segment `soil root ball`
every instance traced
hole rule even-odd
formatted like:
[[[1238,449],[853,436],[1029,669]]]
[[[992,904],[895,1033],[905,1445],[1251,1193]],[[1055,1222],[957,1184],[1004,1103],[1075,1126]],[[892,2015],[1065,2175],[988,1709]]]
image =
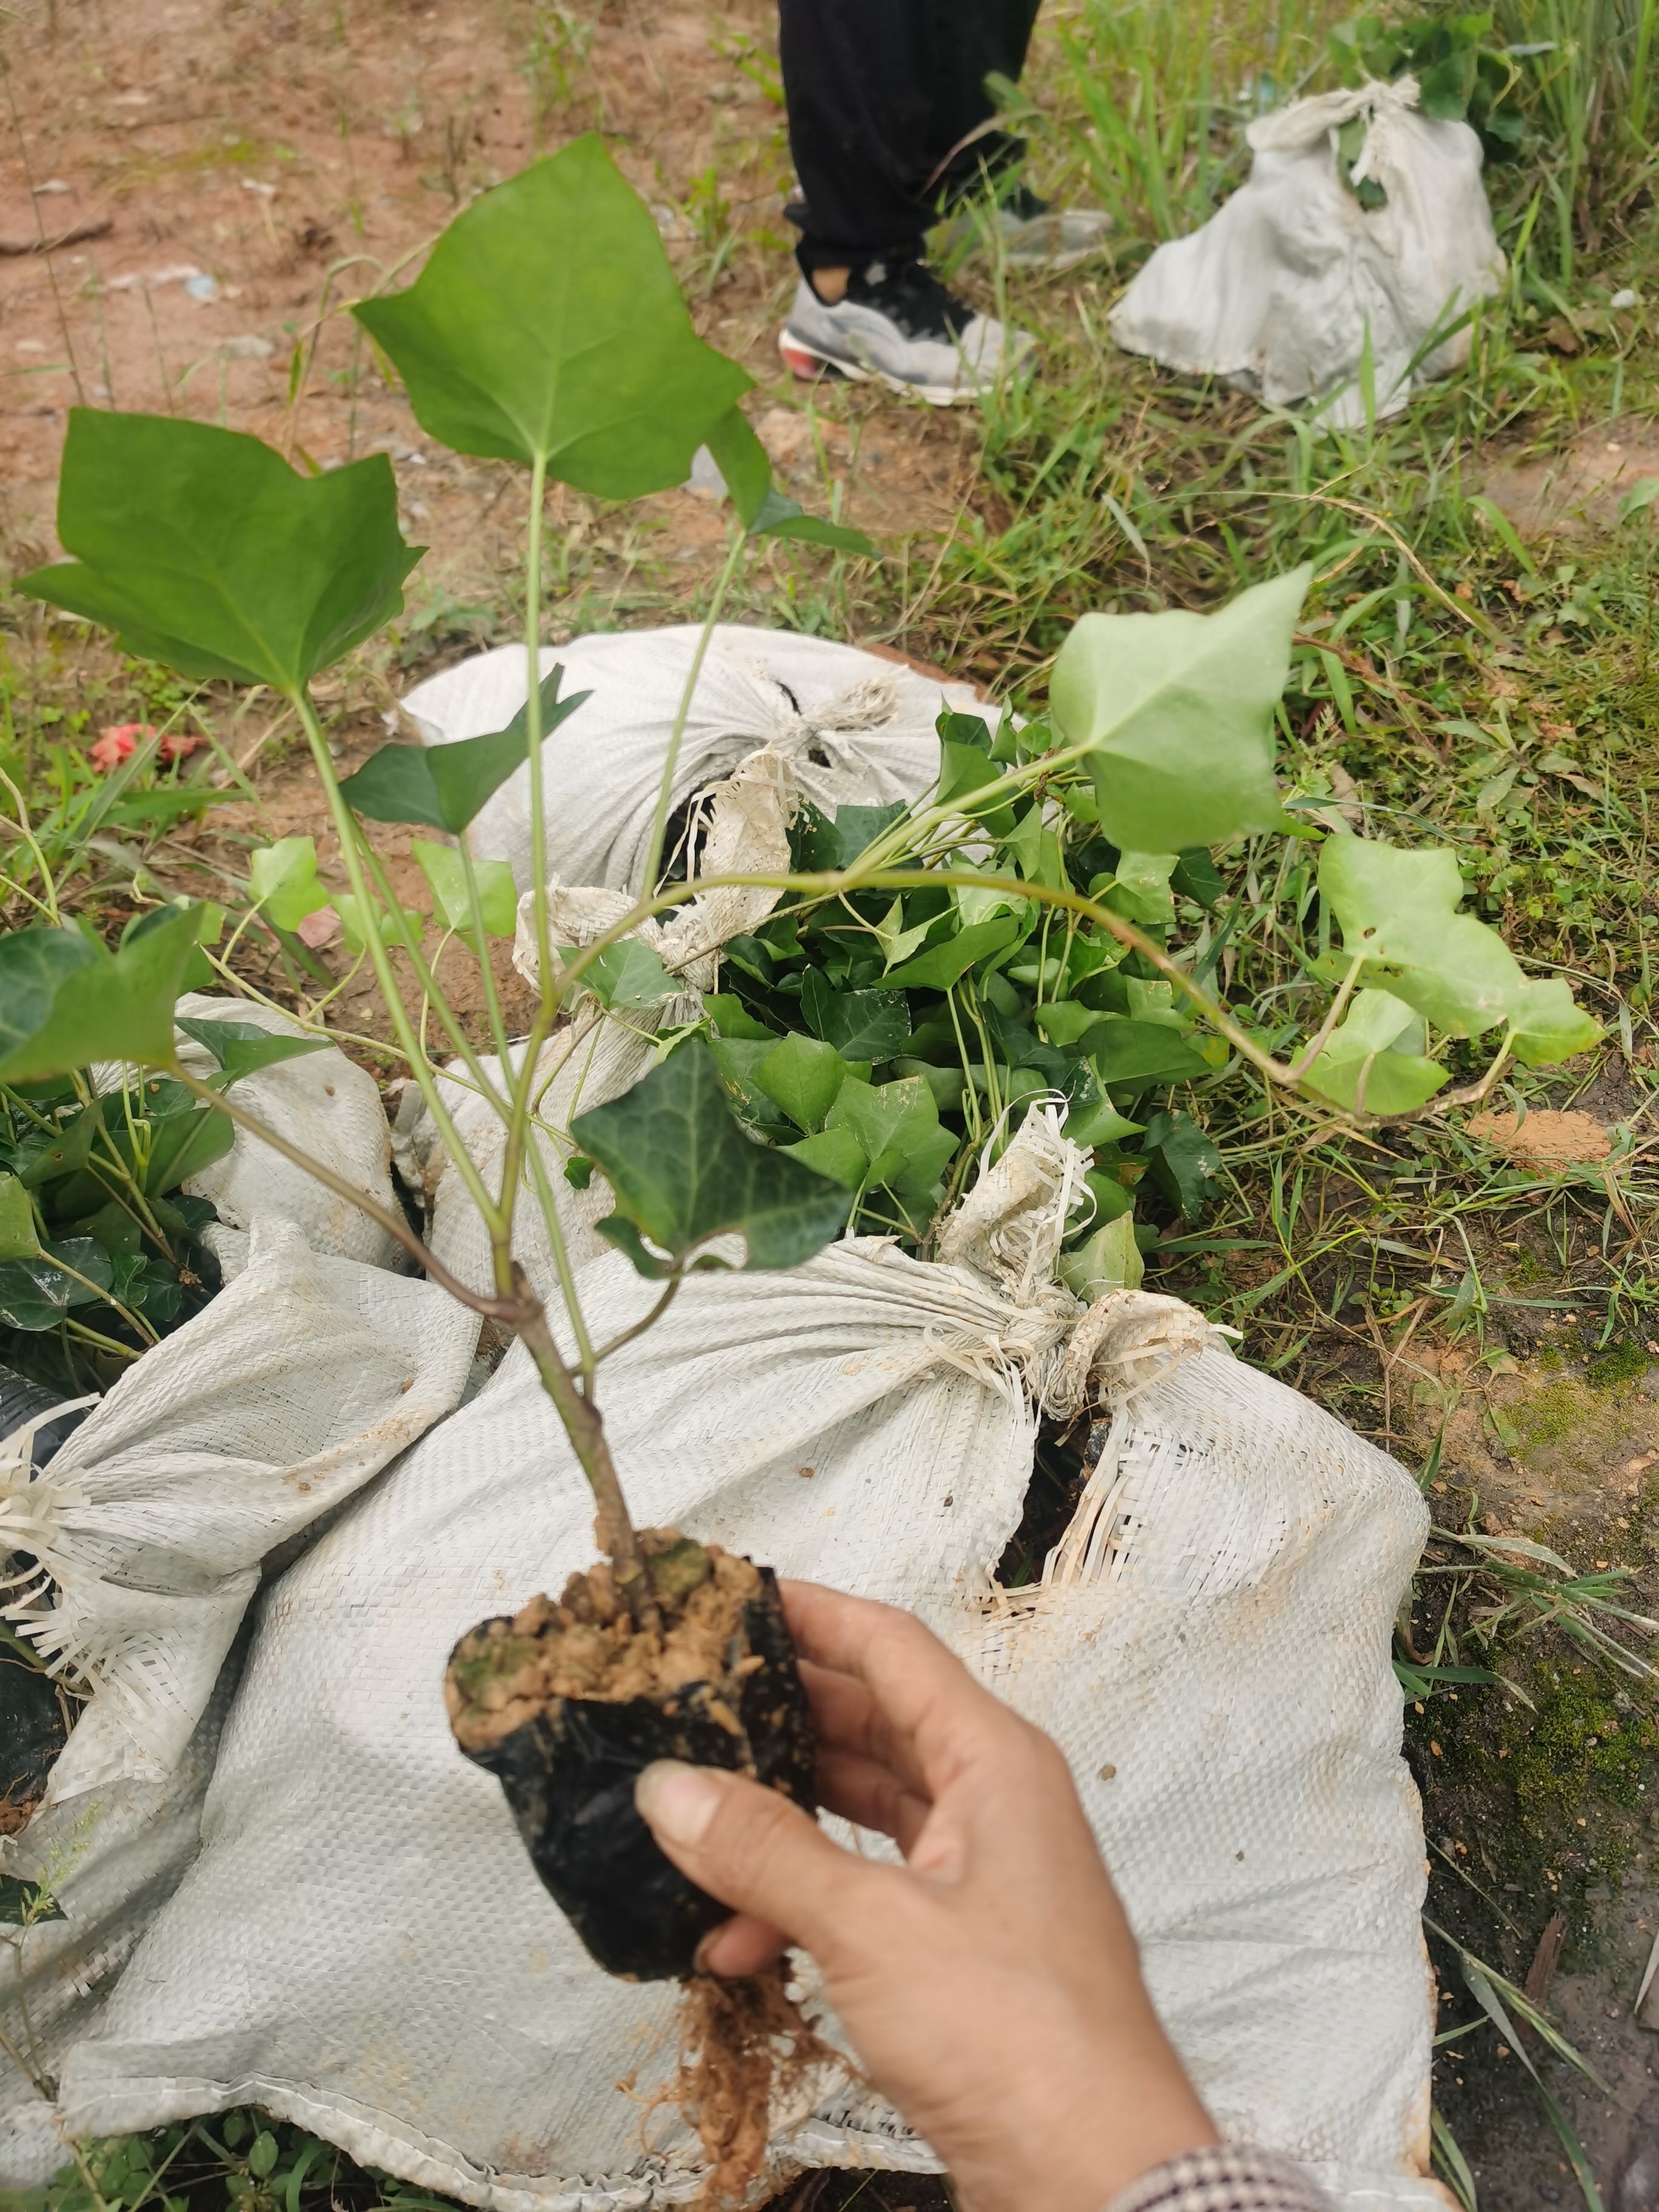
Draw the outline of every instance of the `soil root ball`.
[[[453,1728],[462,1751],[500,1778],[535,1869],[598,1964],[617,1976],[646,1981],[690,1975],[701,1938],[730,1913],[663,1856],[633,1803],[636,1776],[653,1760],[667,1758],[742,1771],[812,1810],[815,1746],[811,1722],[772,1571],[666,1529],[641,1532],[661,1619],[649,1628],[632,1622],[606,1565],[572,1577],[558,1602],[538,1596],[514,1616],[487,1620],[460,1640],[450,1659],[445,1692]]]

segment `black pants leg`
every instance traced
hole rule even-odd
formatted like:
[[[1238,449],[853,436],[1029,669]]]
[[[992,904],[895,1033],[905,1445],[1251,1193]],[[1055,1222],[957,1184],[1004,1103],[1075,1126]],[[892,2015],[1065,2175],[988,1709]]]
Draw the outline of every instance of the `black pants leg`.
[[[804,200],[788,212],[803,233],[797,256],[804,270],[920,257],[924,235],[953,189],[1001,166],[1020,150],[1020,142],[991,132],[962,145],[994,112],[984,83],[990,73],[1018,79],[1040,0],[780,0],[781,64],[793,156]]]

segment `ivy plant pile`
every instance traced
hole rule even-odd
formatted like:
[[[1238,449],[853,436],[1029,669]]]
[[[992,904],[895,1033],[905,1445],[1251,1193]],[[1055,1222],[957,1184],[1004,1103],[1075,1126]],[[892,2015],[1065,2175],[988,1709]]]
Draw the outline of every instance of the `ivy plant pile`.
[[[586,993],[650,1033],[680,984],[636,933],[711,883],[767,882],[781,896],[767,922],[732,945],[698,1022],[658,1037],[656,1063],[633,1091],[554,1132],[574,1180],[604,1175],[615,1202],[604,1231],[670,1294],[719,1235],[741,1233],[750,1267],[796,1266],[847,1224],[896,1234],[925,1255],[941,1212],[1040,1097],[1060,1104],[1091,1165],[1067,1279],[1082,1293],[1137,1279],[1133,1196],[1143,1178],[1191,1213],[1216,1165],[1197,1114],[1162,1103],[1167,1087],[1248,1079],[1366,1120],[1483,1095],[1512,1059],[1547,1064],[1595,1039],[1564,981],[1530,981],[1494,932],[1462,913],[1455,855],[1329,836],[1287,807],[1274,774],[1275,714],[1308,573],[1267,580],[1220,611],[1085,617],[1058,656],[1047,713],[1023,725],[944,718],[936,790],[913,808],[800,814],[787,876],[659,882],[674,769],[700,653],[665,758],[647,875],[634,909],[579,951],[554,943],[546,880],[542,745],[581,744],[580,706],[538,678],[544,494],[550,478],[612,500],[680,484],[707,443],[731,489],[734,523],[702,643],[748,547],[769,534],[866,552],[862,539],[781,497],[739,404],[749,378],[695,335],[652,219],[594,139],[580,141],[480,198],[453,222],[412,288],[354,310],[401,376],[422,428],[459,452],[515,462],[527,471],[525,712],[505,731],[428,751],[393,744],[342,782],[311,695],[312,680],[395,617],[420,550],[404,544],[384,455],[306,477],[256,439],[179,420],[77,411],[65,445],[58,530],[70,558],[21,583],[190,680],[269,686],[300,718],[338,842],[345,884],[325,885],[304,839],[254,855],[253,896],[282,927],[331,900],[378,981],[397,1050],[489,1234],[494,1283],[484,1294],[454,1281],[400,1216],[366,1206],[436,1281],[523,1338],[598,1497],[605,1548],[637,1613],[654,1602],[599,1416],[599,1370],[539,1146],[542,1048]],[[364,1199],[242,1109],[233,1089],[244,1039],[204,1037],[220,1067],[206,1078],[180,1060],[174,1000],[216,935],[200,908],[160,909],[115,949],[82,927],[40,925],[0,938],[0,1080],[40,1118],[10,1141],[63,1143],[94,1115],[84,1160],[42,1177],[30,1153],[10,1166],[14,1234],[39,1246],[13,1263],[91,1283],[85,1243],[109,1252],[108,1289],[178,1259],[171,1163],[244,1127],[360,1206]],[[1293,1020],[1224,1002],[1216,979],[1232,920],[1212,854],[1243,837],[1304,839],[1319,939]],[[489,964],[489,939],[513,926],[509,884],[456,841],[507,775],[527,775],[538,1002],[526,1040],[508,1039]],[[441,927],[476,955],[495,1056],[477,1051],[435,977],[427,922],[396,899],[362,819],[412,824]],[[514,1220],[533,1206],[546,1225],[575,1352],[566,1357],[514,1253]],[[440,1056],[501,1120],[501,1176],[488,1182],[459,1139],[437,1073]],[[125,1137],[127,1106],[94,1102],[83,1071],[105,1061],[139,1067],[150,1151]],[[398,988],[407,976],[431,1010],[432,1048]],[[1484,1068],[1455,1064],[1482,1037]]]
[[[225,1155],[235,1138],[232,1123],[191,1089],[166,1075],[117,1071],[112,1085],[100,1092],[82,1070],[70,1070],[0,1085],[0,1364],[33,1380],[71,1390],[111,1380],[164,1332],[198,1309],[217,1284],[217,1265],[199,1243],[201,1231],[216,1218],[211,1203],[180,1188]],[[325,1039],[274,1036],[246,1022],[182,1018],[176,1026],[206,1054],[213,1069],[204,1085],[216,1097],[247,1073],[325,1047]],[[168,913],[165,908],[128,931],[130,941]],[[88,965],[98,966],[94,939],[84,939]],[[205,910],[194,909],[189,919],[198,930]]]

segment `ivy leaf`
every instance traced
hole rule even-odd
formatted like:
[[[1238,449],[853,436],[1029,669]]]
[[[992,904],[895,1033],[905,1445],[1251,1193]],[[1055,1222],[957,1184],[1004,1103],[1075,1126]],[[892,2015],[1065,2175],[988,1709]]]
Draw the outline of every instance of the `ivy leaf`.
[[[902,801],[869,806],[846,805],[837,807],[832,818],[808,802],[803,803],[788,833],[793,872],[826,872],[848,868],[891,824],[909,811]]]
[[[786,1156],[828,1177],[846,1190],[855,1193],[864,1187],[869,1174],[869,1162],[850,1128],[839,1127],[816,1133],[794,1144],[780,1148]]]
[[[1102,1085],[1140,1084],[1177,1081],[1212,1072],[1197,1048],[1165,1024],[1139,1021],[1121,1016],[1107,1016],[1084,1039],[1084,1047]]]
[[[214,1109],[191,1103],[189,1111],[176,1111],[151,1122],[150,1146],[140,1180],[146,1196],[167,1194],[191,1176],[200,1173],[231,1152],[236,1131],[228,1115]]]
[[[1093,893],[1114,911],[1135,922],[1153,926],[1170,924],[1176,917],[1171,878],[1180,859],[1174,853],[1153,854],[1126,851],[1121,853],[1110,882]]]
[[[823,544],[847,552],[873,557],[875,548],[862,532],[806,515],[798,501],[777,491],[773,483],[769,453],[740,409],[734,406],[710,428],[706,442],[749,538],[773,535]]]
[[[902,990],[890,988],[836,992],[817,969],[808,969],[803,980],[801,1009],[811,1030],[847,1059],[878,1062],[892,1058],[908,1040],[910,1021]]]
[[[908,1191],[925,1174],[920,1191],[928,1189],[957,1147],[957,1139],[940,1128],[933,1094],[923,1078],[902,1078],[878,1086],[853,1079],[843,1085],[828,1116],[828,1127],[849,1128],[870,1163],[869,1178],[872,1182]]]
[[[1345,1019],[1332,1036],[1304,1079],[1306,1087],[1350,1109],[1384,1115],[1411,1113],[1425,1103],[1448,1081],[1446,1072],[1420,1053],[1425,1023],[1407,1003],[1389,993],[1367,988],[1356,993]]]
[[[459,835],[469,826],[492,795],[528,758],[528,706],[526,702],[503,731],[434,746],[394,743],[380,748],[355,774],[341,781],[340,793],[357,814],[379,821],[421,824]],[[556,665],[540,685],[543,742],[592,695],[586,690],[562,700],[557,696],[564,669]]]
[[[410,851],[425,876],[447,927],[470,939],[474,927],[467,886],[464,856],[453,848],[411,838]],[[510,866],[507,862],[483,860],[472,863],[480,914],[486,937],[513,937],[516,929],[518,892]]]
[[[714,1055],[702,1038],[692,1038],[619,1099],[576,1117],[570,1127],[575,1144],[598,1162],[611,1182],[618,1210],[599,1225],[601,1232],[627,1250],[640,1273],[660,1277],[712,1238],[735,1231],[746,1238],[748,1268],[776,1269],[799,1266],[833,1238],[846,1219],[849,1200],[839,1186],[799,1162],[750,1139],[728,1107]],[[644,1246],[642,1237],[669,1258],[665,1263]],[[723,1264],[706,1255],[701,1265]]]
[[[301,921],[329,904],[331,895],[318,876],[315,842],[310,836],[283,837],[270,847],[257,849],[250,855],[250,888],[262,914],[276,929],[292,933]]]
[[[1513,1030],[1515,1055],[1528,1065],[1549,1065],[1589,1048],[1601,1034],[1598,1025],[1574,1003],[1565,979],[1528,980],[1497,931],[1457,909],[1464,890],[1455,853],[1447,847],[1411,851],[1346,835],[1328,840],[1321,854],[1318,888],[1341,926],[1344,955],[1367,954],[1360,981],[1390,993],[1449,1035],[1473,1037],[1502,1022]]]
[[[119,942],[123,949],[164,924],[173,912],[190,908],[196,918],[196,950],[187,962],[180,980],[180,990],[212,990],[218,980],[201,946],[218,942],[223,932],[223,909],[214,902],[197,903],[181,896],[131,918],[124,927]]]
[[[1149,1161],[1151,1175],[1186,1218],[1195,1218],[1210,1199],[1213,1180],[1221,1167],[1221,1155],[1199,1123],[1188,1115],[1165,1110],[1152,1115],[1147,1123],[1142,1148]]]
[[[13,1174],[0,1172],[0,1262],[35,1256],[40,1249],[32,1205],[25,1185]]]
[[[197,944],[197,912],[183,908],[112,955],[101,944],[76,930],[34,927],[0,937],[0,1082],[23,1083],[67,1072],[104,1059],[165,1064],[173,1052],[173,1007]]]
[[[755,1084],[803,1130],[810,1133],[820,1129],[848,1076],[847,1060],[832,1045],[799,1033],[792,1033],[758,1061],[752,1074]]]
[[[54,1133],[31,1132],[15,1149],[11,1164],[25,1187],[34,1188],[58,1177],[70,1175],[85,1167],[102,1120],[100,1106],[94,1104],[82,1109],[67,1121],[59,1121]]]
[[[175,1026],[206,1049],[217,1062],[222,1080],[216,1087],[224,1088],[244,1076],[292,1059],[329,1048],[328,1039],[274,1033],[247,1022],[179,1018]]]
[[[397,917],[371,892],[367,913],[355,894],[345,892],[331,893],[330,902],[339,915],[347,947],[353,955],[361,955],[367,947],[368,930],[373,927],[383,944],[398,947],[403,941]],[[423,935],[424,916],[398,905],[403,925],[418,942]]]
[[[103,1247],[90,1237],[75,1237],[49,1243],[34,1256],[0,1263],[0,1323],[29,1333],[40,1333],[58,1326],[70,1307],[92,1303],[112,1281],[112,1261]]]
[[[1055,1271],[1060,1280],[1076,1297],[1087,1304],[1115,1290],[1139,1288],[1144,1276],[1144,1261],[1135,1239],[1133,1212],[1127,1210],[1094,1232],[1080,1248],[1061,1257]]]
[[[683,993],[685,986],[668,972],[659,955],[639,939],[623,938],[598,953],[583,970],[579,980],[580,988],[592,991],[604,1004],[616,1011],[642,1010],[659,1006]]]
[[[711,993],[702,994],[703,1011],[711,1022],[714,1035],[731,1039],[775,1041],[777,1033],[749,1012],[739,998],[732,994]]]
[[[422,555],[400,538],[392,465],[381,453],[316,477],[301,477],[258,438],[189,420],[72,409],[59,482],[57,532],[73,560],[20,578],[15,588],[108,627],[125,649],[193,678],[268,684],[290,696],[401,610],[403,582]]]
[[[1149,854],[1219,844],[1247,831],[1274,829],[1282,817],[1273,773],[1273,712],[1289,672],[1291,634],[1312,573],[1308,566],[1245,591],[1218,612],[1084,616],[1061,646],[1051,682],[1051,711],[1067,744],[1087,744],[1103,831],[1119,848]]]
[[[1006,838],[1014,829],[1014,813],[1011,802],[997,805],[966,805],[975,794],[1004,782],[1004,770],[977,746],[944,738],[940,740],[940,769],[935,794],[936,803],[957,805],[1000,838]]]
[[[598,136],[590,133],[478,198],[446,228],[415,285],[396,296],[360,301],[352,312],[398,367],[416,416],[428,434],[456,452],[529,463],[542,459],[552,477],[600,497],[622,501],[684,483],[696,448],[751,383],[746,373],[696,337],[653,216],[617,169]]]
[[[1021,934],[1022,922],[1014,916],[1006,915],[969,925],[891,972],[884,981],[892,989],[923,988],[946,991],[980,961],[1012,944]]]
[[[875,926],[877,939],[882,948],[884,969],[889,970],[909,958],[925,941],[932,924],[931,918],[907,928],[903,923],[902,898],[896,896],[884,919]]]

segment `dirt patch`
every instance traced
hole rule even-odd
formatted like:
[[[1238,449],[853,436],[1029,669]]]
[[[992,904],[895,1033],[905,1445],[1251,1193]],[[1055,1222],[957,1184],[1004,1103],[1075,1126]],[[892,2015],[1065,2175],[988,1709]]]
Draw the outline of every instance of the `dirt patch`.
[[[662,1626],[653,1631],[634,1626],[607,1563],[570,1577],[558,1602],[539,1595],[510,1620],[492,1620],[462,1641],[449,1665],[445,1695],[457,1739],[470,1753],[488,1749],[560,1698],[594,1698],[618,1704],[725,1680],[732,1642],[741,1638],[744,1607],[761,1592],[761,1577],[750,1560],[711,1546],[705,1550],[668,1531],[643,1531],[640,1540],[649,1559],[653,1591],[662,1610]],[[764,1662],[757,1656],[737,1662],[736,1674],[758,1670]],[[732,1735],[739,1733],[736,1716],[726,1711]]]
[[[1523,1361],[1503,1352],[1413,1343],[1399,1354],[1394,1371],[1395,1401],[1407,1400],[1406,1431],[1415,1449],[1425,1455],[1439,1442],[1442,1468],[1431,1487],[1442,1494],[1462,1486],[1475,1493],[1485,1528],[1505,1533],[1574,1532],[1588,1538],[1629,1526],[1629,1516],[1659,1457],[1659,1363],[1638,1352],[1631,1376],[1608,1375],[1594,1354],[1546,1342],[1537,1355]]]
[[[884,538],[947,531],[975,494],[978,428],[970,418],[893,404],[860,386],[793,385],[774,345],[795,280],[782,214],[789,168],[781,108],[767,87],[775,12],[763,0],[732,0],[716,10],[659,11],[616,4],[576,17],[507,0],[413,10],[380,0],[290,0],[256,11],[235,0],[185,0],[112,17],[83,0],[27,0],[7,29],[7,57],[21,123],[0,158],[0,242],[55,247],[0,255],[0,541],[13,567],[52,555],[56,463],[71,404],[192,416],[257,433],[300,463],[325,468],[376,450],[392,459],[407,535],[434,548],[410,591],[491,604],[519,567],[524,495],[518,471],[434,448],[346,311],[354,297],[410,282],[436,233],[479,191],[594,126],[656,214],[701,331],[757,377],[754,417],[788,488]],[[606,509],[555,490],[553,569],[574,584],[600,560],[671,596],[680,565],[698,572],[725,540],[708,495],[670,492],[629,508],[619,530]]]
[[[1517,1115],[1514,1111],[1484,1112],[1471,1118],[1467,1133],[1514,1158],[1548,1165],[1598,1163],[1607,1156],[1613,1143],[1612,1133],[1592,1115],[1583,1111],[1540,1109]]]
[[[1583,434],[1558,453],[1536,455],[1498,456],[1490,462],[1479,487],[1525,536],[1584,538],[1604,534],[1617,527],[1621,501],[1643,481],[1659,477],[1659,438],[1648,422],[1628,420]]]

